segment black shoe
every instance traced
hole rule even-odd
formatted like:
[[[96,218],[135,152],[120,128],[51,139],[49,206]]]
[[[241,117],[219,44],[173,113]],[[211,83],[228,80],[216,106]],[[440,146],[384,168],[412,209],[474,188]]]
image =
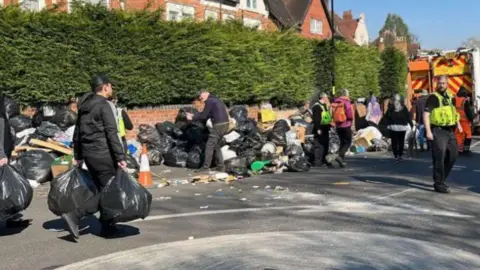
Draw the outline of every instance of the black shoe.
[[[401,157],[398,157],[398,161],[400,162],[404,161],[403,157],[399,156]]]
[[[345,168],[347,165],[345,161],[341,158],[340,157],[336,159],[337,162],[341,168]]]
[[[29,226],[31,224],[31,220],[26,220],[22,219],[12,220],[11,219],[6,221],[6,228],[23,228]]]
[[[66,214],[62,214],[62,218],[67,224],[67,228],[71,235],[76,239],[78,239],[80,235],[79,234],[78,223],[79,225],[79,220],[74,211]]]
[[[450,193],[450,189],[449,189],[448,185],[444,184],[434,184],[434,189],[436,192],[446,194]]]
[[[122,233],[123,230],[114,224],[111,223],[101,222],[102,226],[101,227],[100,236],[107,238],[115,236]]]

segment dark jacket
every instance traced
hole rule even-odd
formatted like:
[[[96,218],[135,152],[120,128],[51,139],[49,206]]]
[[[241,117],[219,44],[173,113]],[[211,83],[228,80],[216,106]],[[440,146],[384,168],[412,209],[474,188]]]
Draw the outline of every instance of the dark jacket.
[[[416,117],[415,121],[419,124],[423,124],[423,115],[426,103],[428,96],[422,96],[416,100],[415,103],[415,111]]]
[[[10,158],[12,152],[14,148],[14,139],[12,135],[8,117],[6,113],[5,103],[4,101],[5,97],[2,93],[2,95],[0,95],[0,158]]]
[[[401,125],[403,126],[410,125],[410,127],[413,127],[413,123],[411,117],[411,115],[406,106],[402,106],[404,107],[399,111],[397,113],[394,109],[393,105],[390,105],[389,107],[386,115],[387,119],[387,124],[390,125]]]
[[[328,110],[328,106],[325,104],[321,105],[320,103],[315,103],[312,108],[312,122],[314,127],[314,131],[321,130],[329,130],[331,126],[330,124],[326,125],[322,124],[322,114],[325,108],[326,109]]]
[[[205,106],[202,112],[195,114],[192,121],[205,121],[210,118],[212,120],[212,124],[216,124],[227,123],[229,122],[229,118],[227,110],[225,104],[218,98],[211,93],[205,103]]]
[[[91,157],[109,157],[118,162],[126,160],[124,149],[120,139],[116,120],[114,113],[106,98],[92,93],[90,93],[81,98],[78,109],[78,116],[73,140],[74,144],[75,159],[82,160]]]

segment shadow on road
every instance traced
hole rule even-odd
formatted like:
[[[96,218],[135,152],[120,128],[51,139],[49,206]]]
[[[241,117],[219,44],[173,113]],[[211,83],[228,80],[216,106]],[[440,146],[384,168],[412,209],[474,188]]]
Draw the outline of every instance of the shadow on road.
[[[396,185],[401,186],[415,188],[426,191],[433,191],[432,185],[430,185],[423,183],[419,182],[415,182],[400,178],[376,177],[378,176],[349,176],[352,178],[356,180],[368,183],[371,182],[378,182],[386,184]]]
[[[17,226],[12,228],[8,227],[4,227],[0,225],[0,237],[4,236],[8,236],[18,234],[25,230],[26,229],[31,225],[31,220],[29,220],[30,222],[22,224],[21,226]]]
[[[88,216],[80,221],[79,227],[80,235],[91,234],[100,237],[104,237],[100,235],[101,227],[99,222],[97,218],[93,216]],[[119,233],[113,236],[105,237],[107,239],[114,239],[123,238],[140,234],[140,232],[138,228],[128,225],[122,224],[118,224]],[[43,228],[49,231],[56,232],[67,232],[66,223],[60,218],[48,221],[43,224]],[[68,234],[58,238],[69,242],[77,242]]]

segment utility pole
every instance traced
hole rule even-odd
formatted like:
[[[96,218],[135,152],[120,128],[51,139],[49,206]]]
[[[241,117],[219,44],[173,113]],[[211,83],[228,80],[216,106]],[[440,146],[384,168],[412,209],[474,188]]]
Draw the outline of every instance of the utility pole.
[[[326,1],[327,0],[320,0],[322,6],[325,11],[325,12],[331,33],[331,65],[332,71],[331,69],[332,87],[332,92],[333,96],[335,93],[335,32],[336,34],[335,26],[334,17],[335,19],[334,6],[334,0],[329,0],[331,1],[330,14],[328,11],[328,5]]]

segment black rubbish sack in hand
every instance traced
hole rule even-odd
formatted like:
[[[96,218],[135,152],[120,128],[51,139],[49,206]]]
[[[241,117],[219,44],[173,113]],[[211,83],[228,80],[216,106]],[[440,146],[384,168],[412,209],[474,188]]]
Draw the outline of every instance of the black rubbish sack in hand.
[[[314,160],[315,144],[314,140],[316,140],[312,137],[307,137],[304,144],[302,144],[305,155],[309,161],[309,162],[313,162]]]
[[[19,115],[9,119],[10,126],[14,129],[16,133],[19,133],[23,131],[32,127],[32,120],[30,117],[23,115]]]
[[[249,176],[249,172],[247,166],[247,159],[244,157],[235,157],[237,158],[230,159],[224,162],[225,168],[225,172],[229,174],[232,174],[236,176]]]
[[[25,176],[28,180],[35,181],[38,183],[44,183],[52,180],[53,176],[52,175],[51,166],[55,158],[51,154],[46,152],[42,150],[31,150],[22,153],[18,156],[17,163],[20,167]]]
[[[120,222],[127,222],[139,219],[144,219],[149,215],[152,199],[152,195],[147,189],[142,186],[126,172],[119,168],[116,173],[115,177],[111,179],[101,192],[100,205],[100,210],[102,217],[106,220],[110,220],[115,223]]]
[[[33,198],[33,190],[29,183],[21,173],[14,168],[9,165],[0,166],[0,217],[12,215],[26,209],[30,204]]]
[[[54,136],[59,133],[63,131],[56,125],[50,122],[46,121],[43,121],[37,129],[35,133],[43,137],[50,138],[56,137]]]
[[[134,177],[137,178],[139,172],[140,166],[136,159],[131,155],[126,155],[126,160],[127,166],[126,171]]]
[[[10,119],[16,116],[20,115],[20,108],[17,102],[12,99],[9,97],[5,97],[4,100],[5,112],[8,118],[9,119]]]
[[[72,126],[76,124],[77,115],[74,111],[67,109],[60,109],[62,110],[57,110],[55,114],[52,118],[51,122],[55,124],[63,131],[65,131]]]
[[[182,107],[184,108],[180,108],[176,118],[175,121],[175,123],[180,122],[189,122],[189,120],[187,118],[187,113],[191,113],[194,114],[198,113],[198,110],[196,108],[192,107]]]
[[[148,149],[148,155],[149,165],[153,166],[157,166],[161,165],[163,161],[162,152],[159,150],[155,148],[150,148],[152,149]]]
[[[100,198],[97,188],[88,171],[75,167],[74,167],[58,176],[52,180],[47,202],[49,210],[54,214],[58,216],[67,213],[75,211],[78,218],[80,218],[97,212]]]
[[[333,154],[337,154],[339,150],[340,146],[340,139],[335,129],[331,129],[329,133],[329,139],[330,137],[329,144],[329,153]]]
[[[174,148],[167,153],[163,155],[164,159],[164,163],[166,166],[175,167],[179,167],[184,168],[187,166],[188,154],[188,153],[177,148]]]
[[[187,168],[194,169],[198,169],[203,165],[204,157],[204,146],[202,149],[202,147],[197,145],[197,146],[192,147],[192,148],[188,153],[187,164]]]
[[[248,111],[246,107],[242,105],[236,105],[231,108],[229,113],[230,117],[236,120],[237,124],[243,123],[243,122],[247,121],[248,115]]]
[[[288,166],[288,170],[292,172],[306,172],[310,170],[310,164],[306,158],[302,156],[294,156],[290,158],[289,157],[287,168]]]
[[[157,129],[149,125],[147,125],[143,124],[139,126],[139,132],[137,136],[140,143],[143,144],[154,144],[160,140],[160,134],[157,130]]]

